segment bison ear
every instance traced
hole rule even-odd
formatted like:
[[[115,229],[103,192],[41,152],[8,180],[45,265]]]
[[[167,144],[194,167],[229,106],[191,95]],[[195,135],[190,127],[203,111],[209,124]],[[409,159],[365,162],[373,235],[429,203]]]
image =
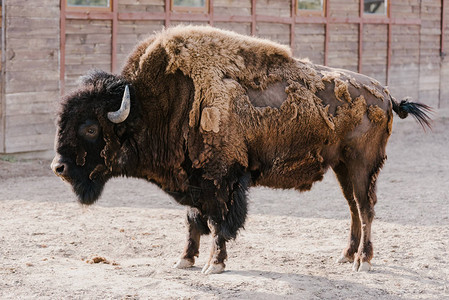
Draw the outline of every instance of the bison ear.
[[[130,112],[131,99],[130,98],[129,86],[127,85],[126,85],[120,108],[117,111],[113,112],[108,112],[107,116],[110,121],[117,124],[122,122],[126,120]]]

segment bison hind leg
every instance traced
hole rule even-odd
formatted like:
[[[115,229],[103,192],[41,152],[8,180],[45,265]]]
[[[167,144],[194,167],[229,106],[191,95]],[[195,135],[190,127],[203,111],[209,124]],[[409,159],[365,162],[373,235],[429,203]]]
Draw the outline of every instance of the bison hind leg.
[[[372,165],[371,169],[364,169],[365,176],[360,176],[363,172],[363,171],[353,177],[354,187],[354,194],[357,200],[357,204],[359,209],[359,215],[361,223],[361,237],[358,250],[354,257],[354,261],[353,270],[358,271],[369,271],[371,268],[371,260],[373,256],[373,248],[371,240],[371,225],[374,218],[374,206],[377,202],[376,189],[376,183],[379,172],[386,158],[385,156],[379,156],[375,162]]]
[[[336,261],[340,263],[353,262],[355,253],[357,253],[360,241],[361,235],[361,224],[357,204],[354,195],[353,183],[351,181],[347,167],[342,161],[338,165],[333,168],[340,185],[342,191],[344,196],[347,201],[350,210],[351,222],[348,243],[347,247],[343,251],[342,256]]]
[[[349,204],[351,215],[351,226],[348,245],[338,262],[354,262],[353,266],[353,270],[358,271],[369,271],[371,268],[371,260],[373,256],[373,248],[371,240],[371,227],[374,216],[374,206],[377,202],[376,189],[376,184],[377,176],[383,164],[386,157],[382,151],[372,154],[372,152],[359,150],[354,157],[358,159],[350,159],[335,166],[334,170],[342,188],[343,193]]]

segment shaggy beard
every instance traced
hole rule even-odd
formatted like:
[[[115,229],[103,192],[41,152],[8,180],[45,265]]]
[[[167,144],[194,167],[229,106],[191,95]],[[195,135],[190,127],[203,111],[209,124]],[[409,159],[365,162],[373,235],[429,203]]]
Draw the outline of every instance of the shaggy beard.
[[[89,179],[79,183],[72,184],[72,188],[74,192],[77,196],[79,202],[84,205],[90,205],[94,203],[100,197],[104,187],[104,183],[103,182],[93,181]]]

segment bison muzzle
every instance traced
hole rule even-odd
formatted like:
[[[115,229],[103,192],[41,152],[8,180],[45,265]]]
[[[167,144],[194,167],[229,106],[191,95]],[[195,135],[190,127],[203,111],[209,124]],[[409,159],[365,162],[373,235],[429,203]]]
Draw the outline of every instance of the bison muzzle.
[[[277,188],[292,188],[302,191],[308,190],[331,167],[335,173],[351,211],[351,226],[348,244],[338,262],[353,262],[354,271],[370,270],[373,251],[371,240],[371,227],[376,200],[376,178],[386,158],[385,147],[392,130],[393,110],[402,118],[411,113],[423,126],[429,126],[428,106],[404,100],[399,103],[374,79],[346,70],[330,68],[294,58],[289,48],[269,41],[208,27],[178,26],[158,33],[139,44],[130,56],[120,75],[94,71],[83,77],[79,88],[62,98],[57,125],[56,156],[52,164],[52,171],[70,184],[81,203],[92,204],[99,198],[106,182],[112,177],[123,176],[142,178],[155,183],[180,203],[187,206],[187,244],[175,268],[191,267],[199,254],[200,235],[213,234],[212,253],[203,271],[207,274],[223,272],[227,256],[226,242],[235,237],[244,224],[247,213],[247,191],[250,186],[262,185]]]

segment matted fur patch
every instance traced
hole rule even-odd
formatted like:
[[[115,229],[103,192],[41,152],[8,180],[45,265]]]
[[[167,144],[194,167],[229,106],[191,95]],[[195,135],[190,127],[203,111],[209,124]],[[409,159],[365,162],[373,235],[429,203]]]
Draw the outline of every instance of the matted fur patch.
[[[378,106],[376,105],[370,105],[368,108],[367,112],[368,118],[369,118],[371,122],[377,123],[381,122],[386,118],[385,111]]]
[[[339,79],[341,75],[341,74],[336,71],[321,71],[322,76],[323,74],[322,80],[324,81],[331,82],[332,80]]]
[[[348,87],[348,83],[347,81],[343,81],[337,78],[335,80],[334,78],[335,88],[334,90],[337,100],[343,102],[343,97],[348,103],[352,102],[352,99],[349,92]]]
[[[220,116],[221,115],[219,109],[215,107],[208,107],[203,109],[201,116],[201,120],[200,124],[202,129],[207,132],[212,130],[215,134],[219,132]]]
[[[375,87],[369,86],[365,84],[362,86],[373,95],[378,98],[382,100],[383,101],[384,101],[384,97],[383,96]]]

